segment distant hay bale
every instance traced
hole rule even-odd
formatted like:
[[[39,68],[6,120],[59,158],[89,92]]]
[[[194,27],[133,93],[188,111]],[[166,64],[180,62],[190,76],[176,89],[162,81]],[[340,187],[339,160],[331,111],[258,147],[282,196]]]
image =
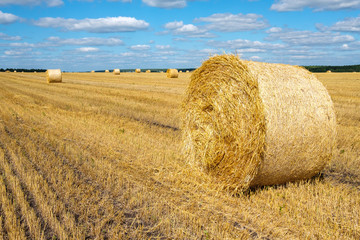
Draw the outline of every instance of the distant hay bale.
[[[269,185],[310,178],[323,169],[332,156],[336,135],[336,122],[333,104],[325,87],[316,79],[315,75],[302,68],[288,65],[244,61],[233,55],[222,55],[212,57],[206,61],[192,75],[182,107],[183,111],[182,125],[183,133],[183,152],[192,166],[199,167],[232,191],[241,191],[253,186]]]
[[[164,71],[160,71],[160,73],[164,73]]]
[[[91,73],[95,73],[94,69],[93,71],[92,69]]]
[[[5,71],[6,73],[10,73],[10,71],[8,70]]]
[[[62,73],[60,69],[48,69],[46,72],[46,76],[48,84],[49,83],[58,83],[62,82]]]
[[[328,69],[327,73],[331,73],[333,71],[329,70]]]
[[[168,69],[166,73],[168,78],[178,78],[178,70],[176,69]]]
[[[109,73],[109,70],[105,70],[105,73]]]
[[[18,71],[14,70],[14,74],[15,73]]]
[[[114,75],[120,75],[120,69],[114,69],[113,71]]]
[[[179,73],[182,73],[184,71],[180,70]]]
[[[151,70],[146,70],[146,73],[151,73]]]
[[[140,73],[141,71],[141,69],[136,69],[135,71],[136,73]]]
[[[189,73],[189,70],[186,70],[186,73]]]

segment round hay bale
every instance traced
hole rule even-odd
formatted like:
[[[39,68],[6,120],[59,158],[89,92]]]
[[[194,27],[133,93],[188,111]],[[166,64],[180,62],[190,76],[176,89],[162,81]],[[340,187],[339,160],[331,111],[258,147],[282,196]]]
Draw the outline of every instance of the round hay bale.
[[[327,73],[331,73],[333,71],[329,70],[328,69]]]
[[[166,73],[168,78],[178,78],[178,70],[176,69],[168,69]]]
[[[10,73],[10,71],[8,70],[5,71],[6,73]]]
[[[109,70],[105,70],[105,73],[109,73]]]
[[[146,73],[151,73],[151,70],[146,70]]]
[[[95,73],[94,69],[93,71],[92,69],[91,73]]]
[[[15,73],[18,71],[14,70],[14,74]]]
[[[241,191],[253,186],[269,185],[310,178],[323,169],[332,156],[336,135],[336,122],[333,104],[327,91],[312,73],[303,68],[289,65],[244,61],[233,55],[222,55],[212,57],[206,61],[192,74],[183,105],[183,152],[193,166],[197,166],[212,176],[227,188],[233,191]]]
[[[189,70],[186,70],[186,73],[189,73]]]
[[[62,73],[60,69],[48,69],[46,72],[46,76],[48,84],[49,83],[58,83],[62,82]]]
[[[114,69],[113,71],[114,75],[120,75],[120,69]]]
[[[135,72],[137,73],[141,73],[141,69],[136,69]]]

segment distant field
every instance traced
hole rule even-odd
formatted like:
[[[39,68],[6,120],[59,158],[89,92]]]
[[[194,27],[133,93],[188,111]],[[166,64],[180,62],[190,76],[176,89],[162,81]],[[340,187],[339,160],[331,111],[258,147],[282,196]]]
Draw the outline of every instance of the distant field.
[[[165,73],[122,73],[118,76],[108,73],[63,73],[63,84],[46,84],[45,73],[0,73],[0,239],[175,239],[360,239],[360,73],[329,73],[317,74],[318,78],[325,85],[334,101],[338,124],[338,142],[334,158],[321,175],[311,180],[255,189],[245,195],[233,196],[216,189],[206,175],[189,167],[179,153],[181,140],[180,106],[191,73],[181,73],[177,79],[167,79]]]

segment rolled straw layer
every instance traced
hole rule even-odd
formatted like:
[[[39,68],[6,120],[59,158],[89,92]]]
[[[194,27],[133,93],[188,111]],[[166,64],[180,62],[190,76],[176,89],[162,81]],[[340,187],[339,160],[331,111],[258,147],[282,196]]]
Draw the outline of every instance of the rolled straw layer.
[[[62,73],[60,69],[48,69],[46,72],[46,78],[48,83],[58,83],[62,82]]]
[[[168,78],[178,78],[178,76],[179,74],[177,69],[168,69],[166,73]]]
[[[191,79],[183,105],[183,149],[191,164],[198,166],[218,180],[224,183],[227,188],[234,190],[244,190],[252,186],[279,184],[291,181],[309,178],[321,171],[331,158],[336,136],[336,122],[332,100],[324,86],[317,80],[315,76],[303,68],[287,65],[244,61],[233,55],[222,55],[213,57],[206,61],[192,74]]]

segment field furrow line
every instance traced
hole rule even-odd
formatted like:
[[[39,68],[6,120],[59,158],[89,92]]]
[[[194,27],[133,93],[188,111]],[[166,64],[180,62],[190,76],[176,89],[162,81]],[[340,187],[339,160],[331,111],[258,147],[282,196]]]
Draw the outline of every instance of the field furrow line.
[[[7,179],[3,179],[4,182],[7,182],[8,190],[13,194],[16,199],[16,201],[19,205],[20,210],[22,217],[25,221],[24,223],[25,225],[26,235],[34,239],[44,239],[47,235],[47,238],[51,238],[53,235],[51,230],[46,227],[44,222],[40,220],[41,218],[40,213],[34,208],[34,204],[31,197],[26,190],[22,187],[22,183],[21,183],[16,175],[14,175],[7,162],[9,157],[8,151],[4,145],[4,144],[0,142],[0,148],[4,156],[1,159],[1,171],[4,173],[2,174],[7,176]]]
[[[29,197],[31,195],[30,199],[33,199],[37,207],[41,213],[43,217],[45,222],[50,225],[52,229],[60,239],[67,239],[71,238],[76,239],[78,238],[79,234],[76,233],[76,228],[69,230],[69,235],[64,226],[58,219],[60,216],[67,220],[67,222],[72,222],[70,214],[61,214],[59,211],[59,206],[54,193],[50,191],[48,187],[44,183],[39,175],[36,175],[33,170],[29,169],[28,171],[25,170],[28,165],[23,165],[24,163],[21,159],[21,157],[18,157],[11,149],[7,149],[9,156],[7,164],[9,165],[9,169],[12,171],[14,175],[18,176],[20,184],[24,192],[28,193]],[[2,143],[3,147],[5,145]]]
[[[65,111],[80,112],[84,112],[93,114],[108,115],[116,117],[126,118],[130,120],[139,122],[151,126],[179,131],[179,121],[171,124],[167,123],[168,118],[174,118],[174,116],[162,116],[162,112],[156,116],[148,110],[150,107],[154,107],[154,103],[147,103],[135,101],[134,102],[118,101],[110,97],[99,94],[98,97],[90,94],[83,96],[83,94],[75,94],[67,93],[62,91],[55,95],[56,91],[55,90],[49,91],[49,89],[44,89],[40,92],[34,94],[34,89],[26,88],[22,85],[15,86],[13,85],[5,84],[7,89],[12,92],[12,97],[14,97],[14,93],[20,94],[31,97],[36,103],[44,103],[58,109],[61,109]],[[21,99],[15,99],[15,102],[20,103]],[[25,102],[21,105],[25,106],[29,103]],[[161,117],[165,120],[156,119]],[[87,105],[82,104],[85,101]],[[21,90],[19,87],[25,88]],[[160,105],[157,109],[161,109]],[[117,110],[121,108],[121,111]]]
[[[4,230],[7,234],[9,239],[26,239],[25,229],[23,227],[21,223],[21,217],[18,213],[18,207],[16,202],[13,198],[13,194],[7,187],[5,181],[6,176],[0,167],[0,175],[1,173],[0,182],[0,193],[1,205],[4,217]],[[2,149],[0,147],[0,162],[3,162],[5,157]]]

